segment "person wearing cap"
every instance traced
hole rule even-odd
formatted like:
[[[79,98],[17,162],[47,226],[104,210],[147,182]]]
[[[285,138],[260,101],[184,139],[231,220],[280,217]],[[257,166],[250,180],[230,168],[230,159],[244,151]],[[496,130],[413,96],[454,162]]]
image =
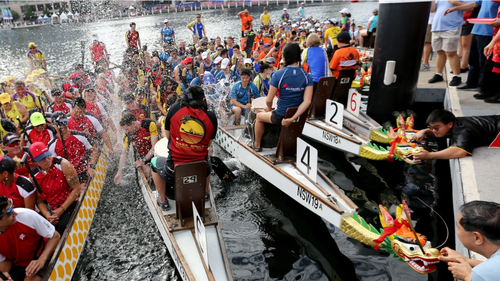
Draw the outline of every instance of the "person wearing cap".
[[[285,22],[290,20],[290,16],[287,11],[287,8],[283,8],[283,14],[281,16],[281,23]]]
[[[37,195],[36,190],[34,186],[31,182],[29,178],[20,175],[15,173],[16,163],[12,158],[6,155],[0,155],[0,196],[7,196],[11,198],[14,204],[14,208],[27,208],[33,210],[35,210]]]
[[[261,97],[259,90],[256,86],[251,80],[252,72],[248,69],[242,69],[240,75],[241,81],[236,82],[232,87],[231,91],[229,96],[231,105],[231,109],[234,113],[234,125],[240,125],[242,115],[246,115],[246,110],[251,108],[251,100],[256,98]]]
[[[51,215],[44,204],[38,204],[41,214],[52,224],[56,227],[56,231],[60,234],[63,233],[70,219],[72,213],[77,203],[77,200],[80,194],[80,183],[77,172],[71,163],[67,160],[60,157],[53,157],[46,145],[40,142],[35,142],[30,146],[29,151],[36,165],[33,169],[35,174],[35,178],[52,210],[54,215]]]
[[[29,111],[36,107],[41,108],[43,107],[43,111],[46,111],[46,106],[41,98],[37,95],[26,89],[26,86],[23,80],[15,80],[14,85],[15,91],[16,93],[12,95],[12,100],[18,101],[19,102],[23,104],[25,108]]]
[[[90,49],[91,59],[96,67],[100,62],[104,60],[108,60],[109,55],[105,45],[103,42],[99,41],[97,34],[93,34],[93,42],[89,48]]]
[[[22,159],[24,155],[28,150],[28,147],[23,147],[21,140],[18,135],[14,133],[9,132],[4,135],[2,143],[3,147],[2,148],[7,151],[6,155],[13,159]],[[29,177],[29,173],[27,169],[24,165],[16,165],[15,172],[22,176]],[[29,162],[29,163],[32,168],[33,162]],[[31,158],[28,157],[28,161],[31,161]]]
[[[264,133],[265,123],[269,123],[287,127],[302,114],[307,111],[311,103],[313,92],[313,80],[310,74],[301,69],[299,64],[301,60],[300,53],[300,47],[294,43],[288,43],[283,50],[283,58],[286,66],[272,75],[269,92],[266,99],[266,106],[263,112],[258,113],[255,122],[254,133],[255,131],[255,142],[253,145],[254,149],[258,152],[262,151],[261,143],[262,137]],[[296,113],[290,118],[284,119],[287,109],[292,107],[298,107]],[[273,101],[279,90],[279,96],[276,110],[271,111]]]
[[[359,53],[357,49],[350,45],[351,38],[348,31],[344,31],[339,33],[337,37],[337,42],[338,50],[336,50],[331,60],[330,61],[329,66],[332,72],[332,76],[338,77],[340,70],[351,69],[357,69],[359,62]]]
[[[91,115],[86,113],[86,103],[84,99],[80,97],[75,99],[72,105],[73,106],[70,117],[68,120],[68,125],[69,129],[84,132],[90,135],[90,137],[96,139],[98,134],[102,139],[109,149],[113,148],[110,138],[107,132],[97,118]]]
[[[90,139],[89,135],[79,131],[73,130],[69,130],[67,125],[68,123],[67,115],[62,112],[54,112],[51,117],[51,119],[56,126],[57,133],[55,138],[46,145],[54,157],[58,156],[67,159],[75,169],[79,179],[82,191],[89,179],[94,176],[96,167],[98,160],[98,150],[95,143]],[[65,141],[63,146],[61,139]]]
[[[337,24],[336,19],[332,18],[326,22],[327,28],[324,34],[324,45],[327,46],[331,43],[333,47],[334,46],[338,43],[336,38],[338,34],[342,31],[340,27],[337,26]]]
[[[304,19],[305,17],[305,7],[304,9],[305,4],[303,1],[297,11],[297,16],[298,14],[299,18]]]
[[[259,55],[259,59],[262,60],[268,56],[269,56],[270,51],[271,49],[271,45],[270,43],[266,43],[265,45],[264,43],[262,50],[261,50]]]
[[[72,108],[71,103],[72,101],[68,99],[68,100],[65,99],[61,90],[55,88],[51,90],[51,95],[54,100],[47,108],[46,112],[51,113],[58,111],[61,111],[65,113],[65,114],[69,114],[71,112]]]
[[[14,208],[14,203],[12,199],[0,194],[0,270],[8,281],[19,280],[41,280],[45,274],[52,254],[59,242],[60,238],[60,234],[56,232],[54,226],[49,223],[36,212],[26,208]]]
[[[26,58],[31,70],[36,70],[41,68],[46,69],[47,69],[47,65],[45,55],[41,50],[39,50],[34,42],[30,42],[28,48],[29,46],[29,50],[26,55]]]
[[[127,161],[130,144],[132,141],[134,146],[133,150],[136,150],[138,159],[134,159],[133,164],[135,168],[143,167],[143,170],[147,178],[151,176],[151,171],[148,165],[147,165],[154,156],[154,147],[159,139],[158,129],[155,121],[151,119],[144,119],[139,122],[132,113],[128,112],[122,115],[119,125],[125,132],[125,136],[123,140],[123,148],[120,159],[117,173],[114,179],[115,184],[119,185],[122,181],[123,169]]]
[[[193,31],[193,39],[196,44],[201,38],[206,37],[206,34],[204,25],[201,21],[201,14],[196,14],[196,20],[188,24],[187,27],[192,33]]]
[[[228,58],[224,58],[221,63],[221,70],[215,77],[215,82],[217,85],[220,81],[224,80],[224,85],[225,87],[229,87],[229,85],[240,80],[239,74],[235,72],[237,71],[231,70],[231,63],[229,59]]]
[[[161,30],[161,40],[162,44],[166,44],[175,45],[175,33],[173,27],[169,26],[169,21],[170,20],[166,19],[164,21],[164,26]]]
[[[213,62],[214,63],[214,67],[210,72],[215,78],[220,71],[221,69],[221,63],[223,59],[223,58],[219,56],[215,58]]]
[[[310,73],[313,79],[313,94],[316,90],[320,77],[327,77],[331,76],[327,54],[325,49],[321,48],[321,40],[318,35],[313,33],[308,36],[306,43],[307,47],[302,53],[302,64],[307,72]]]
[[[129,29],[126,33],[126,41],[127,47],[132,49],[133,50],[138,50],[142,48],[141,45],[141,43],[139,33],[136,29],[136,25],[133,21],[130,25],[130,31]]]
[[[31,140],[31,143],[38,142],[42,142],[47,145],[51,140],[55,138],[56,134],[56,131],[53,125],[49,123],[47,124],[45,118],[42,113],[36,112],[30,116],[30,125],[25,128],[27,136],[22,138],[22,145],[26,145],[27,140]]]
[[[216,136],[218,124],[216,114],[208,110],[204,90],[198,86],[190,86],[181,96],[181,100],[172,106],[166,118],[163,130],[164,134],[169,141],[168,147],[170,148],[168,157],[155,157],[151,159],[151,165],[154,183],[158,191],[157,203],[164,211],[170,208],[167,198],[175,198],[174,179],[174,174],[175,166],[180,164],[206,160],[210,164],[209,153],[209,148]],[[206,189],[207,195],[210,179],[211,165],[207,163],[207,182]],[[192,120],[187,122],[184,120]]]
[[[345,8],[338,12],[341,14],[340,27],[342,31],[349,31],[350,25],[350,21],[351,15],[349,9]]]
[[[27,122],[29,118],[29,114],[27,109],[22,103],[18,101],[12,100],[10,95],[8,93],[4,93],[0,95],[0,103],[2,104],[1,111],[2,117],[11,121],[18,127],[20,127],[19,120],[23,123]]]
[[[200,65],[200,68],[199,73],[203,73],[206,71],[210,72],[214,67],[214,65],[207,51],[203,52],[202,55],[201,54],[203,61]]]
[[[264,28],[264,29],[272,25],[272,22],[270,14],[268,14],[268,9],[269,8],[265,7],[264,8],[263,14],[261,14],[260,19],[260,23]]]
[[[196,71],[194,66],[193,61],[190,57],[187,57],[183,62],[183,66],[181,75],[180,79],[181,85],[181,90],[185,90],[187,87],[195,77],[196,75]]]
[[[265,63],[260,63],[259,72],[256,76],[253,82],[259,90],[261,97],[264,97],[268,95],[270,82],[271,78],[271,74],[275,71],[272,65]]]

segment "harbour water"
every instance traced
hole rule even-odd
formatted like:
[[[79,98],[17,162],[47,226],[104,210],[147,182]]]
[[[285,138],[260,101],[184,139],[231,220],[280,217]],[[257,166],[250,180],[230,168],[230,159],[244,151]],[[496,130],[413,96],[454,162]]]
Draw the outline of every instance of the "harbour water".
[[[240,177],[233,183],[225,183],[213,176],[211,182],[230,261],[235,280],[450,280],[445,268],[431,275],[420,275],[404,263],[383,252],[367,248],[317,217],[234,159],[229,158],[224,152],[216,149],[215,153],[223,158],[228,166]],[[135,182],[135,174],[130,165],[125,168],[123,184],[119,186],[114,185],[113,178],[117,164],[112,164],[109,172],[92,227],[73,280],[181,280],[178,275]],[[159,31],[164,18],[168,18],[176,32],[177,40],[186,41],[190,35],[185,26],[195,18],[195,12],[184,12],[82,24],[74,24],[49,26],[27,31],[0,31],[0,77],[11,75],[21,77],[28,43],[34,41],[46,54],[51,74],[66,75],[71,73],[75,63],[81,62],[81,41],[90,42],[95,32],[106,45],[113,63],[120,64],[125,45],[124,35],[131,21],[136,22],[143,46],[147,44],[150,51],[159,49],[160,43]],[[319,155],[325,155],[322,167],[341,188],[351,192],[356,187],[368,190],[386,184],[368,168],[355,169],[346,159],[343,153],[327,149]],[[306,5],[306,13],[322,20],[333,17],[340,18],[338,11],[344,7],[349,8],[355,22],[365,24],[378,3],[330,3]],[[240,25],[235,9],[200,11],[209,37],[238,36]],[[417,223],[417,229],[432,237],[434,246],[443,240],[434,218],[430,218],[426,228]],[[392,177],[394,182],[401,178],[402,164],[391,166],[385,164],[378,168],[385,180]],[[271,18],[277,20],[285,6],[293,16],[298,6],[282,4],[270,7]],[[248,8],[256,21],[259,17],[263,6]],[[87,67],[89,54],[86,47]]]

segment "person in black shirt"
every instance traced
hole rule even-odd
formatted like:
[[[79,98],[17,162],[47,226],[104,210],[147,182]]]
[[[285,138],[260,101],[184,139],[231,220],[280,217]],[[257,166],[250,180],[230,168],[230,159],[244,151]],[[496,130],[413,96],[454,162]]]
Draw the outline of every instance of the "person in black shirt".
[[[425,135],[430,136],[434,136],[438,138],[446,137],[450,137],[450,146],[444,150],[433,152],[423,151],[417,154],[414,154],[414,158],[418,160],[433,159],[451,159],[462,158],[472,154],[473,149],[482,146],[488,146],[493,142],[500,132],[500,115],[484,116],[455,117],[452,112],[442,109],[437,109],[430,114],[427,120],[428,128],[420,131],[414,135],[413,140],[417,141],[421,141]]]

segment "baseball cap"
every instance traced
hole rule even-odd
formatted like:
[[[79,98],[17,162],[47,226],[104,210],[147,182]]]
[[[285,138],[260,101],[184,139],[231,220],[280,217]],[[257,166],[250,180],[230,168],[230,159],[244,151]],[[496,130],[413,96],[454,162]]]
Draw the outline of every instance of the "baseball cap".
[[[98,41],[99,39],[97,35],[95,35],[91,38],[95,41]]]
[[[31,83],[35,82],[35,77],[33,75],[29,75],[29,77],[28,75],[24,82],[28,84]]]
[[[222,57],[219,56],[215,58],[214,63],[214,64],[218,64],[222,62],[223,58],[222,60]]]
[[[36,142],[32,144],[29,150],[30,154],[31,154],[32,158],[35,162],[39,162],[43,160],[45,158],[52,155],[45,144],[41,142]]]
[[[276,61],[274,57],[268,57],[266,60],[267,63],[275,63]]]
[[[251,59],[250,58],[246,58],[245,60],[244,58],[244,64],[252,64],[253,63]]]
[[[339,33],[335,38],[338,39],[345,39],[350,40],[351,38],[351,37],[348,31],[343,31]]]
[[[38,112],[34,112],[30,117],[30,121],[34,128],[35,127],[44,124],[46,124],[46,121],[42,113]]]
[[[60,111],[56,111],[58,112],[54,112],[51,116],[51,119],[56,125],[60,126],[61,124],[61,123],[69,121],[68,120],[67,116],[64,112]]]
[[[208,56],[208,52],[203,52],[202,55],[202,59],[206,59]]]
[[[288,9],[286,8],[282,9],[285,11]]]
[[[62,94],[61,92],[62,91],[57,88],[55,88],[51,90],[51,96],[54,96]]]
[[[20,141],[20,138],[15,133],[9,132],[8,133],[4,135],[3,141],[3,145],[6,146],[7,146],[13,143],[13,142]]]
[[[205,71],[203,78],[204,85],[205,84],[213,84],[214,82],[214,78],[213,74],[209,73],[211,72]]]
[[[291,27],[294,28],[298,26],[296,24],[292,24]]]
[[[28,46],[29,46],[29,48],[33,47],[37,47],[35,43],[34,42],[30,42]]]
[[[2,155],[1,157],[0,155],[0,172],[9,171],[7,172],[12,172],[15,170],[16,164],[14,160],[10,157],[6,155]]]
[[[4,93],[0,95],[0,102],[1,104],[5,104],[11,102],[11,98],[10,94],[6,93]]]
[[[133,94],[129,93],[130,94],[125,94],[122,99],[123,99],[124,104],[125,103],[134,102],[135,100],[135,98]]]
[[[185,64],[192,63],[192,59],[189,57],[188,57],[183,60],[183,64]]]
[[[169,21],[170,20],[166,19],[165,18],[164,23],[168,23]]]
[[[351,13],[349,11],[349,9],[345,8],[344,8],[338,12],[342,14],[344,13],[347,14]]]
[[[335,24],[338,22],[336,18],[330,18],[329,21],[330,23]]]
[[[221,63],[221,69],[226,69],[230,62],[231,61],[227,58],[224,58]],[[0,95],[0,99],[1,101],[1,97]]]
[[[65,91],[69,91],[71,88],[71,84],[69,83],[64,83],[62,86],[63,90]]]
[[[372,11],[372,13],[378,13],[378,8],[374,8]]]
[[[272,45],[270,43],[266,43],[265,45],[264,43],[264,47],[270,47]]]

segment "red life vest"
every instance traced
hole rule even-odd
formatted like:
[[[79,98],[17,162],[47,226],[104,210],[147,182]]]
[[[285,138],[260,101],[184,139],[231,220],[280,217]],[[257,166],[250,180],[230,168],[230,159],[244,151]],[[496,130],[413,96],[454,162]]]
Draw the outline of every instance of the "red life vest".
[[[207,155],[211,137],[214,131],[214,126],[211,120],[203,110],[199,109],[194,109],[185,105],[175,113],[173,115],[170,120],[170,150],[174,164],[184,163],[204,160]]]
[[[64,101],[63,101],[61,105],[57,105],[55,102],[48,106],[52,108],[52,112],[62,111],[63,112],[66,114],[68,114],[70,113],[70,109]]]
[[[98,62],[102,59],[104,51],[104,47],[102,43],[100,42],[94,42],[92,46],[93,60],[94,62]]]
[[[151,135],[150,130],[149,132],[151,122],[156,122],[153,120],[149,119],[145,119],[141,121],[141,126],[134,135],[135,137],[135,144],[137,148],[138,153],[142,156],[145,156],[150,151],[152,147],[151,140]]]
[[[128,32],[127,30],[126,36],[131,48],[138,48],[138,42],[139,34],[136,30],[133,34],[130,30]]]
[[[14,172],[19,175],[26,177],[29,177],[29,173],[28,170],[25,165],[22,165],[22,168],[18,168],[16,167]],[[9,157],[13,158],[17,156],[21,160],[24,154],[24,151],[22,151],[19,155],[15,155],[7,154]],[[33,165],[35,165],[30,157],[28,157],[28,162],[31,168]]]
[[[62,158],[60,157],[52,157],[52,166],[46,174],[43,174],[38,167],[36,172],[35,177],[38,182],[43,193],[44,193],[49,204],[52,209],[55,210],[61,206],[65,201],[68,197],[71,192],[71,189],[67,182],[62,170],[61,164]]]
[[[18,188],[17,185],[18,174],[14,173],[15,177],[13,183],[9,186],[5,185],[4,182],[0,182],[0,195],[2,195],[12,199],[14,204],[14,208],[26,207],[25,206],[25,204],[24,199],[20,193]]]
[[[74,167],[78,175],[88,169],[88,161],[90,156],[85,146],[78,138],[71,134],[65,141],[66,150],[67,150],[69,159],[67,159]],[[55,139],[55,146],[54,150],[57,155],[63,158],[65,158],[64,148],[60,139]],[[52,142],[49,146],[53,145]]]
[[[76,130],[82,132],[86,131],[87,130],[92,138],[96,137],[97,132],[93,125],[91,121],[87,116],[83,116],[80,120],[77,120],[77,119],[73,117],[69,118],[68,123],[68,128],[72,130]],[[81,128],[80,126],[83,124]]]
[[[32,260],[37,259],[42,253],[45,247],[45,239],[37,233],[37,231],[31,227],[17,220],[15,224],[9,227],[5,232],[0,234],[0,254],[4,256],[8,260],[12,262],[14,266],[21,266],[25,267],[29,265]]]
[[[37,142],[43,142],[46,146],[50,141],[50,140],[54,138],[55,137],[55,133],[46,128],[41,132],[39,132],[35,129],[34,128],[30,130],[28,127],[27,131],[32,143]]]
[[[137,108],[133,110],[131,110],[125,109],[123,113],[122,112],[122,116],[123,114],[128,112],[133,114],[139,122],[147,118],[146,114],[142,109],[138,108]]]
[[[98,105],[95,101],[94,103],[86,103],[86,110],[92,114],[95,115],[98,120],[102,122],[102,115]]]

